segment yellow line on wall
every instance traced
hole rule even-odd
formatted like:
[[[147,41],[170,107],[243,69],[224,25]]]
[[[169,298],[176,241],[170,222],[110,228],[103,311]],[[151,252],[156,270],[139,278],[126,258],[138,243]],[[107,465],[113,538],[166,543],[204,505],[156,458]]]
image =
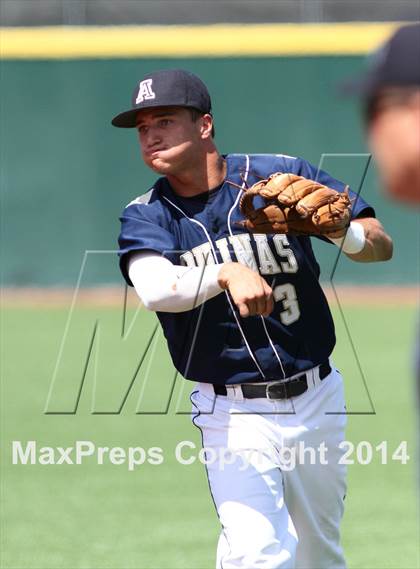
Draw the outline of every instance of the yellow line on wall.
[[[376,48],[399,24],[388,23],[284,24],[226,24],[189,26],[129,26],[107,27],[64,27],[59,26],[35,28],[0,28],[0,58],[5,59],[116,58],[155,57],[196,57],[257,56],[349,55],[364,54]]]

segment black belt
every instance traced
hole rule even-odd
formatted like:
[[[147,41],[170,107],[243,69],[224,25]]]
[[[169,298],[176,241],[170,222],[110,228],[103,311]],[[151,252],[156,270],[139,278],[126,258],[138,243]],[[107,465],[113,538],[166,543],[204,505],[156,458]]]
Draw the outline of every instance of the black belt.
[[[278,399],[285,399],[298,396],[307,391],[308,387],[308,382],[307,373],[304,373],[291,380],[278,380],[266,382],[259,384],[235,384],[234,387],[240,389],[244,398],[266,398],[275,400]],[[319,367],[319,377],[321,381],[331,373],[331,367],[328,361],[323,363]],[[220,395],[227,395],[227,389],[225,385],[213,385],[215,394]]]

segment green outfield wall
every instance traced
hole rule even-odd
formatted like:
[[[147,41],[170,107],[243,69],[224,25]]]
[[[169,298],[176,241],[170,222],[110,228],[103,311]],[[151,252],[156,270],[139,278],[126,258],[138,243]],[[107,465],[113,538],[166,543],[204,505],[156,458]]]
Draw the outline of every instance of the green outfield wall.
[[[213,100],[217,144],[221,152],[278,153],[301,156],[322,167],[357,190],[366,166],[367,152],[357,103],[337,97],[337,83],[343,78],[358,72],[362,65],[363,55],[327,55],[299,55],[204,57],[149,57],[50,59],[3,58],[0,64],[1,103],[0,112],[1,146],[1,260],[3,285],[72,285],[76,283],[85,251],[110,251],[115,249],[119,228],[118,216],[127,203],[150,187],[156,176],[142,165],[135,131],[112,128],[111,117],[127,107],[137,79],[151,70],[170,67],[182,67],[200,75],[209,87]],[[337,283],[411,283],[418,280],[419,254],[419,220],[415,213],[384,198],[372,163],[360,193],[373,205],[395,243],[395,253],[392,262],[370,265],[359,265],[342,258],[334,276]],[[89,254],[84,285],[121,283],[114,255]],[[323,243],[316,243],[324,280],[329,280],[337,249]]]

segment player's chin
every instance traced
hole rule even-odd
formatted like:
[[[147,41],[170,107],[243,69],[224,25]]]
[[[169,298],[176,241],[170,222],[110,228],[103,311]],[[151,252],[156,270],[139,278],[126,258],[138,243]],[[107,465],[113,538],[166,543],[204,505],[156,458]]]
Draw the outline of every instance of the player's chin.
[[[420,196],[419,192],[420,184],[420,164],[417,164],[415,168],[404,170],[406,171],[401,170],[397,176],[394,172],[393,175],[384,176],[384,185],[389,196],[395,200],[403,202],[407,205],[414,205],[418,207],[420,203]]]

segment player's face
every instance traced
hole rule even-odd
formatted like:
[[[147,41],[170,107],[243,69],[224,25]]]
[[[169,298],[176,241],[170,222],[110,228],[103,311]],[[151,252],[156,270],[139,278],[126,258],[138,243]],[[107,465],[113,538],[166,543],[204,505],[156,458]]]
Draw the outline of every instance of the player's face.
[[[379,104],[377,112],[373,115],[369,124],[368,135],[370,148],[378,167],[381,178],[388,193],[394,197],[403,201],[414,203],[420,203],[420,96],[416,99],[406,104],[396,105]]]
[[[175,175],[191,166],[192,161],[196,160],[203,142],[203,122],[201,118],[194,122],[188,109],[177,107],[158,107],[154,109],[146,109],[140,112],[137,117],[137,127],[142,156],[145,164],[158,173],[166,175]]]

